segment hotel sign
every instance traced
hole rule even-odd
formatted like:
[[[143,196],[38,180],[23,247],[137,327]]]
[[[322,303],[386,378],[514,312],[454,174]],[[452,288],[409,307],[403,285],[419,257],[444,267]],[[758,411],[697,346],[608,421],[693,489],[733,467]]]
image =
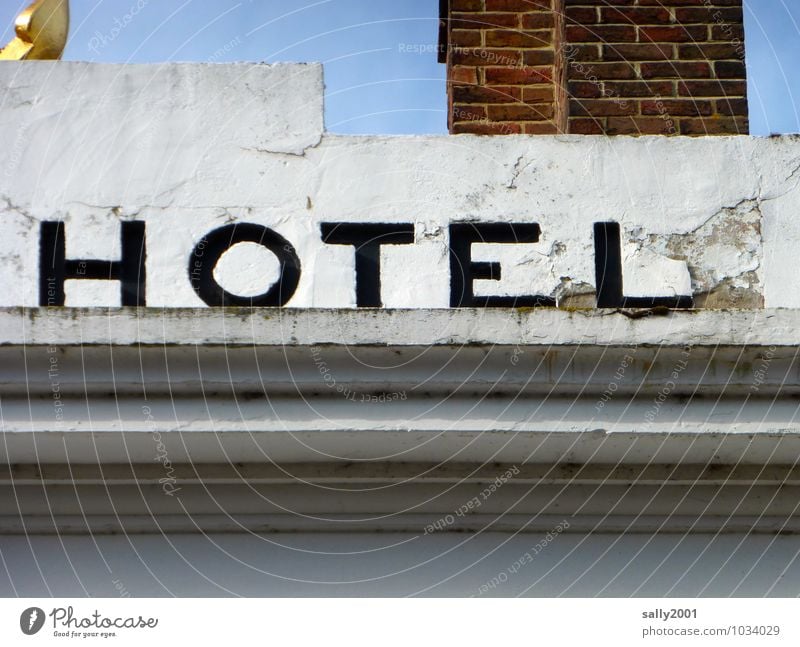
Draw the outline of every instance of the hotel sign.
[[[240,306],[308,308],[603,307],[743,308],[800,307],[800,273],[793,271],[800,234],[798,177],[800,146],[793,138],[476,137],[472,136],[385,137],[332,135],[324,131],[322,70],[318,65],[212,65],[120,66],[77,63],[23,62],[0,66],[5,99],[0,108],[0,307],[31,306],[101,307],[136,306],[159,308]]]
[[[206,233],[187,255],[185,279],[206,306],[282,307],[290,304],[297,291],[302,275],[303,263],[294,244],[272,228],[257,223],[237,222]],[[119,284],[119,305],[146,307],[148,280],[159,280],[157,275],[148,279],[146,222],[140,221],[123,222],[120,226],[121,257],[117,260],[100,260],[93,258],[66,258],[65,223],[48,220],[40,224],[39,283],[39,306],[66,306],[66,281],[113,281]],[[540,242],[541,229],[538,223],[508,222],[462,222],[450,224],[447,232],[448,246],[450,307],[529,307],[558,305],[554,296],[545,294],[492,295],[476,294],[475,281],[499,281],[505,270],[499,261],[474,261],[473,245],[534,245]],[[354,267],[351,283],[357,307],[379,308],[383,306],[381,256],[384,247],[415,244],[415,223],[372,223],[322,222],[320,228],[320,240],[327,245],[351,247]],[[619,223],[601,222],[593,226],[598,308],[653,307],[692,308],[692,294],[669,296],[625,296]],[[258,246],[270,254],[278,275],[257,295],[241,295],[227,290],[214,275],[224,255],[233,254],[242,243]],[[414,284],[414,267],[410,266],[404,279]],[[265,274],[254,267],[254,274]]]

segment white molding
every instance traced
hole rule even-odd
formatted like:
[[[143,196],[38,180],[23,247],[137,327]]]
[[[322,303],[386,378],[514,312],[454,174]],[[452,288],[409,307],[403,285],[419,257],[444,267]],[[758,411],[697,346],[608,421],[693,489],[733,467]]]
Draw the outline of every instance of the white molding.
[[[520,345],[544,347],[561,346],[614,346],[655,345],[661,348],[680,348],[687,345],[715,348],[730,346],[773,346],[797,347],[800,342],[800,309],[728,310],[677,310],[654,313],[651,317],[640,311],[626,314],[615,310],[542,308],[538,309],[294,309],[200,308],[196,309],[76,308],[0,308],[0,345],[68,345],[245,346],[300,346],[323,345],[354,346],[473,346]]]
[[[702,311],[635,318],[611,312],[460,310],[437,311],[155,310],[0,310],[0,454],[9,467],[0,476],[0,533],[312,532],[375,531],[419,532],[456,510],[505,469],[520,470],[478,511],[447,527],[473,533],[487,526],[509,532],[543,531],[561,514],[577,532],[798,532],[800,425],[796,413],[800,382],[795,335],[800,329],[800,311]],[[349,399],[325,381],[320,360],[343,388],[373,397],[402,392],[404,398],[377,402]],[[672,387],[651,422],[646,417],[667,381]],[[181,490],[176,498],[164,493],[164,478]],[[611,381],[617,386],[612,397],[597,406]]]

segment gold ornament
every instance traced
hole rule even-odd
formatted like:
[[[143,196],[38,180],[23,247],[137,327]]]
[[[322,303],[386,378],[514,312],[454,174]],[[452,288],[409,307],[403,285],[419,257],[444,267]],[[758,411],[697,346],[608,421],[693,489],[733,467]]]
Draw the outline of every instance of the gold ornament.
[[[36,0],[18,16],[15,22],[16,37],[0,51],[0,60],[59,60],[66,46],[69,30],[69,0]]]

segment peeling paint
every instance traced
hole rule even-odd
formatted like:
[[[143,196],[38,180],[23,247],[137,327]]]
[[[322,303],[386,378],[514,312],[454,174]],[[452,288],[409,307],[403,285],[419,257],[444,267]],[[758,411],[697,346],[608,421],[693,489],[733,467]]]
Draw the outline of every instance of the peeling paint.
[[[764,250],[761,230],[762,216],[758,202],[753,200],[743,200],[733,207],[720,210],[699,227],[686,234],[664,237],[648,236],[646,242],[649,248],[670,258],[686,262],[690,273],[693,293],[699,297],[701,302],[711,302],[717,306],[746,307],[755,307],[763,302],[762,282],[759,276]]]

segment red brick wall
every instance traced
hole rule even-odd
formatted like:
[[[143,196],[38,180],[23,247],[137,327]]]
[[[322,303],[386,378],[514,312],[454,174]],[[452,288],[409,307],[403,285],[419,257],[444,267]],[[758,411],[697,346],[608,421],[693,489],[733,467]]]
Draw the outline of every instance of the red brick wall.
[[[492,134],[565,132],[591,134],[746,134],[748,130],[742,0],[450,0],[443,59],[448,63],[448,88],[451,133],[467,132]]]
[[[566,40],[569,44],[568,57],[569,131],[579,133],[636,134],[679,134],[690,135],[748,133],[742,0],[566,0]]]
[[[446,58],[448,67],[449,126],[452,133],[505,134],[523,133],[536,134],[562,133],[567,122],[564,103],[557,103],[557,85],[562,86],[564,66],[557,62],[556,49],[561,37],[558,27],[563,24],[562,0],[450,0],[449,22],[447,28]]]

